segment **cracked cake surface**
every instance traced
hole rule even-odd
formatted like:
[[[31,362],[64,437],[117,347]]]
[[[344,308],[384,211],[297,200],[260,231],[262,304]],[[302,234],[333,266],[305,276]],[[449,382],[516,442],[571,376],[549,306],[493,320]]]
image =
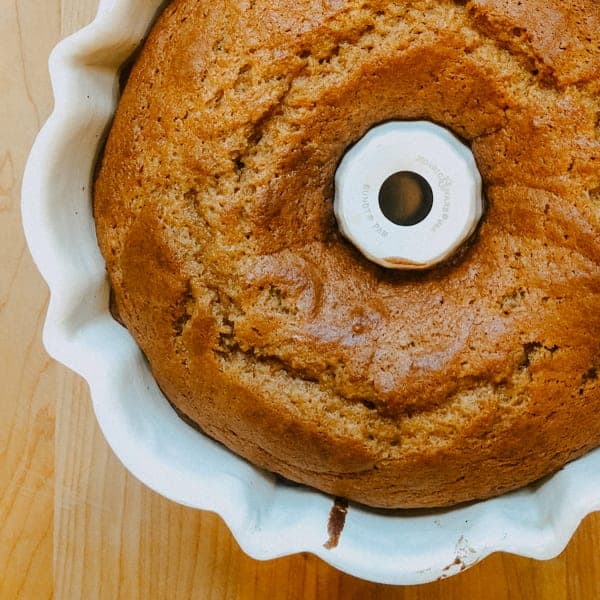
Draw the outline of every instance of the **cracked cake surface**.
[[[95,182],[94,209],[99,243],[106,261],[117,313],[139,343],[163,392],[179,412],[207,433],[250,461],[295,481],[378,508],[442,506],[496,495],[532,482],[600,444],[600,58],[600,4],[593,0],[348,1],[336,0],[175,0],[163,11],[137,59],[119,103]],[[344,152],[373,126],[387,120],[429,120],[449,128],[471,147],[483,179],[487,209],[476,236],[453,260],[424,273],[389,271],[369,262],[340,236],[333,213],[334,173]]]

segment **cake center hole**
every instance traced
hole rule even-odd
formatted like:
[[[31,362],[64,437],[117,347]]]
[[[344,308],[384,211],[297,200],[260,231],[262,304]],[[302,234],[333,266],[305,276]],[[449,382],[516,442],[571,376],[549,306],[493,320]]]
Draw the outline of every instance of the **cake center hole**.
[[[379,191],[379,206],[385,217],[396,225],[407,226],[416,225],[425,219],[431,211],[433,203],[433,191],[427,180],[417,173],[409,171],[401,171],[393,174],[386,179]]]

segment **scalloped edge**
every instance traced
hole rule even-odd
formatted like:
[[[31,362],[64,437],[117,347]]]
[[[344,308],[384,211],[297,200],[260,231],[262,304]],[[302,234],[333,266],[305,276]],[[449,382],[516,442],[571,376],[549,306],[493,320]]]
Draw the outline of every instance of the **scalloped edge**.
[[[29,249],[52,294],[44,328],[44,343],[49,354],[88,380],[98,422],[110,446],[127,469],[144,484],[175,502],[220,514],[244,551],[255,559],[268,559],[308,551],[344,572],[374,582],[402,585],[425,583],[452,576],[499,550],[542,560],[554,557],[564,549],[583,517],[600,509],[600,449],[593,451],[539,484],[504,496],[443,511],[378,511],[351,504],[338,547],[326,551],[327,521],[333,498],[301,486],[290,486],[251,465],[181,422],[159,391],[141,353],[127,332],[112,319],[108,310],[108,286],[102,258],[97,246],[91,208],[91,180],[98,149],[117,102],[119,67],[138,46],[162,1],[158,0],[102,0],[93,23],[61,42],[51,54],[50,69],[56,108],[37,137],[26,166],[22,191],[22,216]]]

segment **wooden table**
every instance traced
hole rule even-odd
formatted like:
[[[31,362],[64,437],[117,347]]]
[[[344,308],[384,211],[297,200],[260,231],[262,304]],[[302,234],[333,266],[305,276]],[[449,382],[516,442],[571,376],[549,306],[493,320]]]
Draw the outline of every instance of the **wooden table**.
[[[498,554],[459,576],[427,586],[400,588],[370,584],[340,573],[313,556],[302,555],[260,564],[244,555],[218,517],[178,506],[146,489],[124,471],[103,440],[93,417],[86,383],[47,357],[41,345],[41,333],[48,293],[26,249],[20,224],[19,197],[22,170],[34,136],[53,107],[46,64],[49,52],[59,39],[91,20],[98,0],[0,0],[0,368],[2,387],[0,407],[0,600],[19,598],[37,600],[54,596],[59,599],[150,599],[221,598],[432,599],[562,599],[593,600],[600,598],[600,514],[588,517],[561,557],[545,563]]]

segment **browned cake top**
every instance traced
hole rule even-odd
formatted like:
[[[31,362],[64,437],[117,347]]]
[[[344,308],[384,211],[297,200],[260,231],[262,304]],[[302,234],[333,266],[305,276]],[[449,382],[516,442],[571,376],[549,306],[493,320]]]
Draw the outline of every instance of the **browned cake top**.
[[[95,209],[99,241],[106,260],[120,316],[142,347],[163,390],[179,410],[213,436],[256,463],[303,482],[377,506],[440,505],[494,494],[530,482],[600,442],[600,390],[596,376],[600,361],[600,4],[594,0],[349,1],[335,0],[175,0],[160,18],[135,66],[120,103],[96,184]],[[390,272],[371,263],[339,236],[332,210],[334,172],[346,149],[374,125],[389,120],[424,119],[446,126],[470,144],[482,174],[488,206],[477,236],[452,262],[421,274]]]

